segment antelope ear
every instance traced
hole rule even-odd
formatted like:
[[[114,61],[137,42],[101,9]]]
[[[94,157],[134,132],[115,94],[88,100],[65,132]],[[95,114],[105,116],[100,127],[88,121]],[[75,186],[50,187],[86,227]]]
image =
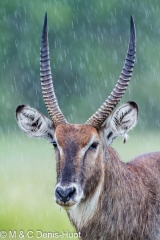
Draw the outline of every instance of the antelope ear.
[[[108,118],[106,122],[103,126],[103,131],[106,143],[108,147],[113,141],[115,139],[119,136],[124,136],[124,144],[126,141],[127,135],[126,133],[134,127],[136,126],[138,119],[138,105],[134,102],[127,102],[121,106]]]
[[[17,107],[16,112],[16,118],[19,126],[29,137],[38,138],[44,138],[50,141],[51,142],[53,142],[54,130],[53,123],[41,113],[37,111],[37,110],[26,105],[21,105]]]

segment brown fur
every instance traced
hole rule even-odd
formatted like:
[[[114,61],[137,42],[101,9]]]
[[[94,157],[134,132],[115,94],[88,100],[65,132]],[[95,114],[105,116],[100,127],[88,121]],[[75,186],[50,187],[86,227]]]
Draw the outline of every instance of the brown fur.
[[[160,153],[149,154],[145,156],[141,156],[127,164],[122,163],[112,148],[109,148],[106,152],[106,157],[104,173],[103,190],[99,199],[98,206],[92,221],[81,229],[77,229],[82,233],[82,239],[89,240],[89,239],[128,240],[143,240],[141,239],[150,240],[160,239],[160,184],[159,180],[160,172]],[[146,165],[145,163],[146,158]]]
[[[79,204],[83,207],[83,205],[88,199],[92,199],[99,184],[101,184],[102,188],[92,216],[91,218],[79,227],[77,224],[70,211],[67,212],[76,229],[81,232],[81,236],[83,240],[96,240],[100,239],[109,240],[160,240],[160,153],[152,153],[140,156],[130,162],[125,164],[121,162],[117,154],[113,148],[109,147],[104,150],[103,142],[100,138],[100,135],[96,129],[90,126],[82,125],[67,125],[59,125],[56,129],[56,134],[57,140],[63,151],[62,156],[57,157],[57,176],[64,184],[67,182],[78,182],[81,184],[84,191],[84,197]],[[94,133],[96,139],[100,141],[100,145],[97,153],[90,151],[82,158],[80,152],[80,151],[88,142]]]

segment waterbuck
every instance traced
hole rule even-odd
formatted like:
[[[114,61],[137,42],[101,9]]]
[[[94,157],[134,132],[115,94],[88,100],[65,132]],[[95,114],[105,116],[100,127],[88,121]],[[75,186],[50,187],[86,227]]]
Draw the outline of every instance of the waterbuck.
[[[68,216],[83,240],[160,240],[160,152],[150,153],[139,156],[127,163],[122,162],[115,151],[110,145],[119,136],[124,136],[125,142],[127,132],[137,124],[138,114],[138,107],[136,103],[132,101],[126,103],[114,110],[128,86],[132,73],[135,60],[135,54],[136,50],[135,41],[135,28],[132,16],[130,22],[130,37],[129,46],[123,69],[115,87],[107,99],[94,115],[93,114],[85,124],[69,124],[63,115],[58,105],[53,86],[50,65],[47,24],[47,14],[45,14],[42,36],[40,55],[40,71],[42,91],[46,107],[50,116],[50,120],[33,108],[26,105],[21,105],[16,108],[16,116],[19,127],[30,137],[44,138],[48,140],[54,147],[56,162],[57,178],[57,182],[54,193],[55,201],[67,211]]]

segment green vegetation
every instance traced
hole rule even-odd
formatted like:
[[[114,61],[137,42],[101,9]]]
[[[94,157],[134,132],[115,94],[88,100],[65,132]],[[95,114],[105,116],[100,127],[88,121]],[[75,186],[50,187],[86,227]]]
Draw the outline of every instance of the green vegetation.
[[[0,230],[4,230],[8,232],[11,230],[18,230],[17,231],[23,230],[25,233],[29,230],[33,230],[35,234],[38,229],[44,232],[57,232],[62,233],[62,231],[68,231],[73,232],[74,230],[69,221],[64,210],[61,210],[59,206],[54,203],[53,193],[56,177],[55,168],[55,164],[52,146],[45,142],[47,141],[30,139],[23,135],[15,136],[17,135],[9,135],[0,140],[3,151],[0,157],[0,226]]]
[[[160,57],[159,53],[160,45],[160,2],[156,0],[154,2],[147,0],[138,1],[126,0],[121,1],[91,0],[84,1],[78,0],[36,0],[32,1],[22,0],[21,1],[15,0],[10,1],[6,0],[1,2],[0,17],[0,30],[1,34],[0,41],[0,70],[1,74],[0,81],[0,97],[1,95],[0,108],[1,112],[0,117],[0,132],[9,131],[15,128],[13,118],[14,110],[18,104],[25,103],[31,105],[46,114],[46,110],[43,102],[40,88],[39,73],[39,53],[44,12],[48,12],[49,35],[51,64],[55,90],[62,111],[68,120],[72,122],[83,122],[94,113],[106,98],[111,91],[117,80],[122,69],[128,44],[129,36],[129,25],[130,15],[133,14],[135,20],[137,36],[137,58],[130,86],[122,101],[134,100],[138,102],[141,111],[139,127],[145,129],[158,128],[160,124],[159,121],[159,106],[160,74],[159,61]]]
[[[18,135],[14,134],[6,135],[0,139],[1,144],[0,167],[0,230],[4,230],[8,232],[11,230],[17,230],[17,232],[21,230],[25,233],[29,230],[34,231],[34,237],[37,230],[45,232],[56,232],[61,233],[64,231],[74,232],[75,231],[69,221],[65,211],[58,206],[54,201],[53,194],[56,178],[54,154],[53,147],[44,140],[31,139],[21,134]],[[154,151],[159,150],[159,135],[154,132],[142,134],[142,133],[131,132],[130,137],[126,144],[122,144],[122,139],[116,140],[114,146],[123,160],[126,161],[143,152]],[[58,237],[58,239],[67,240],[67,238]]]

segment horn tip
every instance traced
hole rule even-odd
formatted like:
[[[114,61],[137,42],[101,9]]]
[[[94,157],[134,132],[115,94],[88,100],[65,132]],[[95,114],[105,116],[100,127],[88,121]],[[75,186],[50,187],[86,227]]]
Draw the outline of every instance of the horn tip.
[[[130,20],[130,29],[131,33],[134,37],[135,39],[135,27],[133,15],[131,15]]]
[[[45,12],[44,19],[43,27],[43,31],[45,31],[47,27],[47,12]]]
[[[47,26],[47,12],[45,12],[44,19],[43,28],[44,30]]]
[[[130,17],[131,22],[134,22],[134,19],[132,14]]]
[[[44,19],[45,23],[47,20],[47,12],[45,12]]]
[[[46,43],[45,42],[49,41],[47,40],[48,38],[47,23],[47,12],[45,12],[43,25],[42,30],[41,40],[42,44],[41,46],[42,46]]]

